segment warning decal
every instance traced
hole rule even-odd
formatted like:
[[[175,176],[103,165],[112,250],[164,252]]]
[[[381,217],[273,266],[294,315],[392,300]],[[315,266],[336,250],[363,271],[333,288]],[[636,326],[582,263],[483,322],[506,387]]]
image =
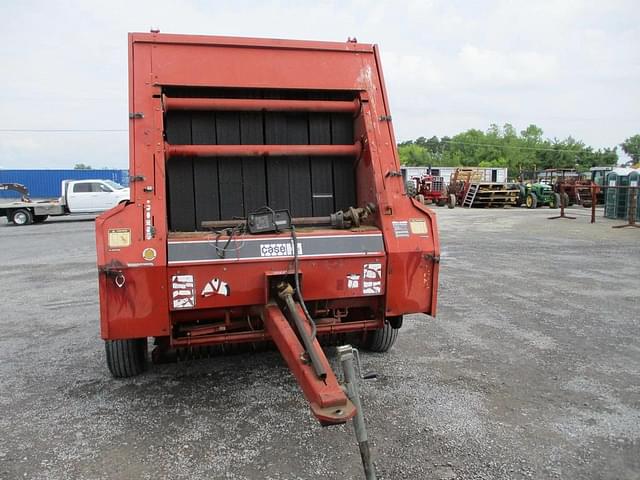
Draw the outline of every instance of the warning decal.
[[[409,223],[406,221],[392,221],[392,225],[394,230],[395,237],[398,238],[409,237]]]
[[[371,295],[380,294],[382,289],[381,288],[382,283],[381,272],[381,263],[372,263],[370,264],[364,264],[363,269],[363,294],[367,295]]]
[[[201,293],[202,297],[208,297],[215,294],[215,295],[230,296],[230,289],[228,284],[222,280],[217,278],[214,278],[205,285]]]
[[[347,275],[347,287],[350,289],[358,289],[360,284],[360,275],[356,274],[351,274]]]
[[[195,307],[195,291],[193,275],[174,275],[172,278],[172,293],[173,309],[183,309]]]

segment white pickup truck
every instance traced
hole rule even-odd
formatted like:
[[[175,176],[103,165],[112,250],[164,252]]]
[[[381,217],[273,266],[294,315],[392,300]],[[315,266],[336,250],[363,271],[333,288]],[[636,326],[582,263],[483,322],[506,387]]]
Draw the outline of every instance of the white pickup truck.
[[[5,216],[9,222],[19,226],[43,222],[50,216],[59,216],[77,214],[99,213],[110,209],[124,201],[128,201],[130,197],[130,190],[115,182],[108,180],[62,180],[62,196],[56,200],[31,201],[26,194],[20,201],[0,202],[0,217]]]

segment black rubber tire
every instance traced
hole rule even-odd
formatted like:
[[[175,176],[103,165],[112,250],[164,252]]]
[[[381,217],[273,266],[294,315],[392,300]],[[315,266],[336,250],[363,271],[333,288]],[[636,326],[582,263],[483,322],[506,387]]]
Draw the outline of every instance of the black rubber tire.
[[[538,208],[537,207],[537,197],[534,192],[530,192],[527,196],[526,200],[526,204],[527,208],[532,209]]]
[[[33,218],[33,222],[36,223],[42,223],[47,220],[48,216],[49,215],[35,215]]]
[[[411,197],[415,197],[417,193],[417,190],[415,185],[414,182],[407,182],[405,186],[406,188],[406,192],[407,196]]]
[[[12,212],[10,216],[10,220],[14,225],[18,226],[22,226],[32,224],[34,220],[32,213],[27,209],[17,209]]]
[[[560,194],[556,193],[554,193],[552,197],[552,199],[549,203],[549,207],[553,209],[558,208],[560,205],[561,199]]]
[[[573,202],[571,200],[569,195],[566,192],[563,194],[565,202],[565,207],[572,206],[573,204]]]
[[[147,338],[141,338],[139,339],[107,340],[105,342],[106,359],[109,370],[114,378],[127,378],[141,374],[146,369],[147,357]]]
[[[455,194],[451,194],[448,196],[448,200],[447,205],[449,209],[451,209],[455,208],[456,203],[457,199]]]
[[[394,329],[388,321],[385,321],[384,327],[381,329],[375,330],[368,335],[363,347],[369,351],[383,353],[389,351],[394,344],[397,338],[399,329]]]

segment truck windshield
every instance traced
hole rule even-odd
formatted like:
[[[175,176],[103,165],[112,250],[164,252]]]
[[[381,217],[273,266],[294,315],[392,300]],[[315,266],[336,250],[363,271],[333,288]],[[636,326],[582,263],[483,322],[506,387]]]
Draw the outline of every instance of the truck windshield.
[[[125,188],[125,187],[113,181],[109,180],[104,180],[104,183],[116,190],[120,190]]]

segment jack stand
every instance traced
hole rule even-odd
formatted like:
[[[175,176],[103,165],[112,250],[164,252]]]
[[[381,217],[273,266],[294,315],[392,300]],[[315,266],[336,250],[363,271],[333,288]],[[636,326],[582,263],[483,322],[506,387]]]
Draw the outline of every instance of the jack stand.
[[[344,345],[337,348],[339,357],[344,373],[345,385],[348,397],[356,408],[356,413],[353,419],[353,423],[360,452],[366,480],[376,480],[376,475],[369,447],[365,422],[357,384],[358,378],[355,373],[354,360],[354,351],[357,355],[357,350],[353,349],[350,345]]]
[[[565,195],[564,188],[561,184],[560,203],[560,215],[558,216],[548,217],[548,219],[557,219],[561,218],[568,219],[576,219],[576,217],[569,216],[565,215]]]

